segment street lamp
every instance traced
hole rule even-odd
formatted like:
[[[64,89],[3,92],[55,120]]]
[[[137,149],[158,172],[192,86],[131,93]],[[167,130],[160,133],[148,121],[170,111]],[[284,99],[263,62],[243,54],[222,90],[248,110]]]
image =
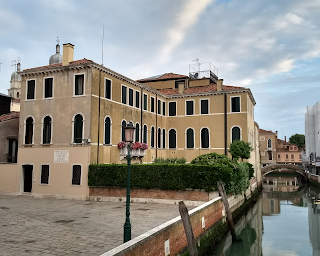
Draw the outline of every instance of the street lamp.
[[[134,132],[135,128],[132,123],[128,123],[126,127],[125,128],[125,141],[128,142],[127,148],[128,146],[127,165],[127,185],[126,204],[126,220],[124,226],[124,243],[130,240],[131,240],[131,232],[130,213],[130,172],[131,158],[131,154],[130,150],[131,142],[133,142]]]

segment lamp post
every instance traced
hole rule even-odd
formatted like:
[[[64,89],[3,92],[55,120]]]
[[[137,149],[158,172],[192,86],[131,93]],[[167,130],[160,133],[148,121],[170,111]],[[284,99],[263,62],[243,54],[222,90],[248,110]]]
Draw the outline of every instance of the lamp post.
[[[128,146],[127,165],[127,184],[126,203],[126,220],[124,226],[124,243],[130,240],[131,240],[131,232],[130,213],[130,172],[131,158],[131,154],[130,150],[131,142],[133,142],[134,131],[135,129],[132,123],[128,123],[126,127],[125,128],[125,139],[127,143],[128,141]]]

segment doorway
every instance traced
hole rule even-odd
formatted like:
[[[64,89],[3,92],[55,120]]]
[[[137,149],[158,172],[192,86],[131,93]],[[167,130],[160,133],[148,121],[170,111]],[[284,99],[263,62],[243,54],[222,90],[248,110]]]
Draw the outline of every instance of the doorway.
[[[23,165],[23,176],[24,180],[23,185],[24,183],[23,192],[27,192],[31,193],[32,189],[33,172],[33,165]]]

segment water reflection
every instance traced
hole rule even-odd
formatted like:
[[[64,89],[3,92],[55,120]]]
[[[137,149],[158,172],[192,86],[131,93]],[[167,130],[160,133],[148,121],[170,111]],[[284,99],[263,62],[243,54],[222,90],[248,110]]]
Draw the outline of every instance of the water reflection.
[[[236,233],[240,241],[232,244],[232,239],[230,234],[218,244],[210,255],[215,256],[238,256],[242,255],[265,256],[275,256],[279,255],[290,256],[320,256],[320,195],[319,191],[301,185],[298,178],[294,176],[272,177],[266,177],[263,182],[263,192],[254,207],[249,210],[246,215],[242,217],[236,225]]]

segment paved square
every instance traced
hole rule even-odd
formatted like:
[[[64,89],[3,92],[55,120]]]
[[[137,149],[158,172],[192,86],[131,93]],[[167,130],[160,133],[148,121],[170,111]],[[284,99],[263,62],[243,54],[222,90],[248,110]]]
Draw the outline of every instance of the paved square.
[[[0,256],[47,255],[60,255],[67,256],[71,255],[90,256],[100,255],[122,244],[123,242],[123,227],[125,220],[125,202],[102,202],[80,201],[49,199],[41,199],[28,196],[0,196]],[[179,215],[178,205],[131,203],[131,210],[132,238],[136,237],[149,230]]]

